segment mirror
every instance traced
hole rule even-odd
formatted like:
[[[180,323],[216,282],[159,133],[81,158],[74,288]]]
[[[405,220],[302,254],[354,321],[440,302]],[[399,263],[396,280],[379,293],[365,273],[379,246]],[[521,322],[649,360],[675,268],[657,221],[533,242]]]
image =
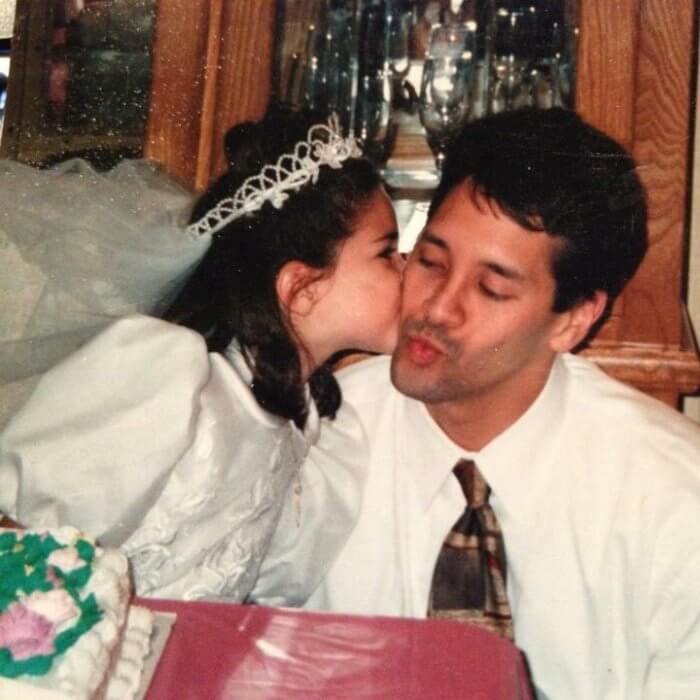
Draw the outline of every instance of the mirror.
[[[17,0],[9,89],[11,100],[5,119],[2,144],[2,155],[38,165],[46,165],[71,155],[83,156],[97,166],[108,167],[122,157],[141,155],[150,93],[152,37],[157,0]]]

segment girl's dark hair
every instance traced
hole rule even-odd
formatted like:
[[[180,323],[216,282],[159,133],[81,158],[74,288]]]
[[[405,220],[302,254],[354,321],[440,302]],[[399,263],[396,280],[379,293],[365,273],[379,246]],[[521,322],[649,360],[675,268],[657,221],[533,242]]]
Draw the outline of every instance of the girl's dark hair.
[[[209,350],[221,352],[236,338],[253,373],[252,391],[259,404],[270,412],[292,420],[301,428],[307,417],[305,390],[301,380],[301,364],[296,342],[291,336],[276,294],[276,278],[281,268],[289,261],[296,260],[318,269],[321,274],[334,264],[342,242],[350,236],[358,214],[381,184],[380,176],[368,160],[358,158],[345,161],[340,169],[322,166],[316,184],[309,183],[291,194],[279,210],[267,202],[259,211],[235,220],[213,236],[212,244],[194,273],[165,315],[167,319],[195,330],[205,337]],[[223,198],[233,195],[247,177],[257,174],[265,164],[274,164],[280,155],[294,151],[295,144],[306,139],[309,127],[326,120],[320,115],[275,106],[260,122],[239,124],[228,132],[225,145],[229,168],[197,201],[189,220],[197,221]],[[309,379],[310,390],[321,416],[334,416],[340,403],[340,391],[329,367],[322,364]]]

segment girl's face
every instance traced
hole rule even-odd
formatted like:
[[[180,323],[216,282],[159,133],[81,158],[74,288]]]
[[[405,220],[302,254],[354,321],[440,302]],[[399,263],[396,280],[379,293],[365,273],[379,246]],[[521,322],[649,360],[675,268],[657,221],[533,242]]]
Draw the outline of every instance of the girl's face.
[[[356,216],[352,234],[341,244],[335,265],[331,273],[316,282],[314,294],[315,300],[309,316],[313,326],[304,338],[316,364],[322,362],[339,350],[352,349],[391,354],[397,341],[401,274],[403,262],[397,251],[398,236],[396,219],[390,199],[383,189],[378,189]]]

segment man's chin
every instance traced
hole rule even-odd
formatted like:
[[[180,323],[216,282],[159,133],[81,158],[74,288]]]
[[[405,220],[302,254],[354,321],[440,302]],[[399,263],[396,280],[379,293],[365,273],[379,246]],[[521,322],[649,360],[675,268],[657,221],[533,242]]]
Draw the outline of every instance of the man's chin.
[[[422,400],[430,394],[434,387],[437,379],[434,365],[415,365],[405,353],[401,352],[400,346],[393,355],[391,363],[391,381],[398,391],[412,398]]]

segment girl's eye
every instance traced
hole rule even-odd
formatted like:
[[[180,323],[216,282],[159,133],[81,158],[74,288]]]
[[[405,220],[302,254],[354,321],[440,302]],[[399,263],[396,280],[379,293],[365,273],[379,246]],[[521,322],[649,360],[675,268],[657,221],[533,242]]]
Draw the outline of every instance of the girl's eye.
[[[400,255],[396,246],[389,246],[379,254],[378,258],[383,261],[382,264],[386,265],[395,270],[399,271],[403,269],[405,263],[403,257]]]

